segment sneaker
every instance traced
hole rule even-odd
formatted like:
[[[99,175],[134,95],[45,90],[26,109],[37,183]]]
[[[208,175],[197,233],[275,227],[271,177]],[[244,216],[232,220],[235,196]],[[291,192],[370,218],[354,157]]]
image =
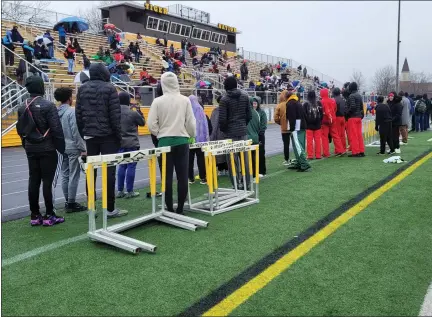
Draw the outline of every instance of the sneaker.
[[[385,153],[378,152],[377,155],[385,155]]]
[[[259,174],[259,178],[262,178],[266,175],[261,174]]]
[[[75,202],[76,203],[70,203],[66,204],[65,210],[66,208],[66,213],[70,213],[77,212],[86,211],[87,209],[87,207]]]
[[[139,196],[141,194],[138,192],[136,192],[132,191],[134,192],[127,192],[129,193],[125,194],[125,198],[129,199],[130,198],[134,198]]]
[[[402,153],[401,152],[401,150],[399,149],[395,149],[395,153],[398,154]]]
[[[394,155],[395,153],[395,151],[388,151],[387,154],[390,155]]]
[[[200,184],[203,185],[207,185],[207,183],[205,179],[204,180],[200,180]]]
[[[291,164],[286,168],[291,169],[299,169],[300,167],[299,166],[294,164]]]
[[[107,211],[107,217],[110,218],[115,218],[125,216],[129,213],[127,212],[129,211],[116,209],[112,211],[111,212]]]
[[[43,220],[43,226],[53,226],[57,224],[63,223],[66,220],[62,217],[59,217],[55,215],[50,215],[52,216],[46,216]]]
[[[42,216],[38,216],[38,217],[31,219],[30,224],[32,226],[39,226],[43,224],[43,220]]]
[[[361,152],[363,153],[359,153],[358,156],[359,157],[365,157],[365,153]]]
[[[116,196],[116,198],[120,199],[125,197],[126,195],[123,191],[119,191]]]
[[[155,196],[157,197],[161,197],[162,195],[162,193],[158,192],[157,191]],[[151,198],[151,193],[149,192],[147,192],[146,195],[147,198]]]
[[[287,166],[291,163],[288,161],[283,161],[282,165]]]
[[[195,182],[195,180],[189,180],[189,184],[194,184]]]
[[[308,168],[304,169],[298,169],[297,172],[310,172],[311,167],[309,166]]]

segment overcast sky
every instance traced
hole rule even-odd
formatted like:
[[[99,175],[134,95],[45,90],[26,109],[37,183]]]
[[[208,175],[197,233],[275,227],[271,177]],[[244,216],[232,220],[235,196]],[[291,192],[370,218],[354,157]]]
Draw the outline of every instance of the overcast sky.
[[[301,1],[278,2],[266,1],[152,1],[153,4],[164,6],[179,3],[210,13],[211,23],[221,23],[235,27],[243,33],[238,36],[238,46],[250,51],[290,58],[343,82],[349,80],[354,69],[362,71],[369,84],[376,69],[390,64],[396,65],[397,23],[398,1]],[[411,70],[432,73],[432,1],[401,1],[401,31],[400,70],[406,56]],[[56,11],[73,14],[79,8],[89,8],[95,3],[90,1],[51,1],[50,8]]]

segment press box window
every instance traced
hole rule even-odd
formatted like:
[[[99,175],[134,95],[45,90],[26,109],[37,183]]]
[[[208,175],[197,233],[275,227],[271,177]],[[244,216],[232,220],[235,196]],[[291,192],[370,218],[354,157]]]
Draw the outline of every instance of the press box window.
[[[182,36],[188,37],[190,36],[191,28],[192,27],[188,26],[173,22],[171,22],[171,24],[170,33]]]
[[[224,45],[226,41],[226,35],[222,34],[216,33],[213,32],[211,38],[211,42]]]
[[[162,32],[168,32],[170,22],[165,20],[163,20],[156,18],[152,17],[148,17],[147,28],[148,29],[154,30]]]
[[[205,41],[209,41],[210,39],[211,32],[203,29],[195,28],[194,28],[192,32],[192,38]]]

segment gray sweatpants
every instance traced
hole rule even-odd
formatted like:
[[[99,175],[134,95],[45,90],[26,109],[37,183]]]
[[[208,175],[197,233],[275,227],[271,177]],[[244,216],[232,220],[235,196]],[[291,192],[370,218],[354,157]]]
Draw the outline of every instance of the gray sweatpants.
[[[62,188],[65,199],[67,203],[75,203],[76,196],[80,177],[80,172],[81,172],[78,158],[80,155],[80,151],[74,151],[66,150],[63,156],[62,173]]]

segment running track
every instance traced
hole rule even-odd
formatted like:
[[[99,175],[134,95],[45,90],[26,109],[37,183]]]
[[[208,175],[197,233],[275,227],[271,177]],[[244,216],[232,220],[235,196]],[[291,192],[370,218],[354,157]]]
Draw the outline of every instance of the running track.
[[[18,219],[29,215],[27,191],[28,181],[28,166],[24,151],[21,147],[19,148],[6,148],[2,149],[1,179],[2,189],[1,193],[2,211],[2,222]],[[274,124],[269,124],[266,134],[266,155],[274,155],[282,152],[282,143],[279,126]],[[140,162],[137,166],[135,182],[135,188],[139,189],[148,185],[148,167],[146,162]],[[61,175],[59,177],[55,194],[56,200],[56,204],[59,208],[64,204],[64,199],[61,187]],[[79,185],[77,200],[81,202],[85,200],[85,177],[82,173]],[[154,147],[149,136],[141,136],[140,141],[142,149]],[[41,208],[44,208],[42,192],[40,198]],[[100,189],[100,177],[98,177],[97,184],[97,188]]]

